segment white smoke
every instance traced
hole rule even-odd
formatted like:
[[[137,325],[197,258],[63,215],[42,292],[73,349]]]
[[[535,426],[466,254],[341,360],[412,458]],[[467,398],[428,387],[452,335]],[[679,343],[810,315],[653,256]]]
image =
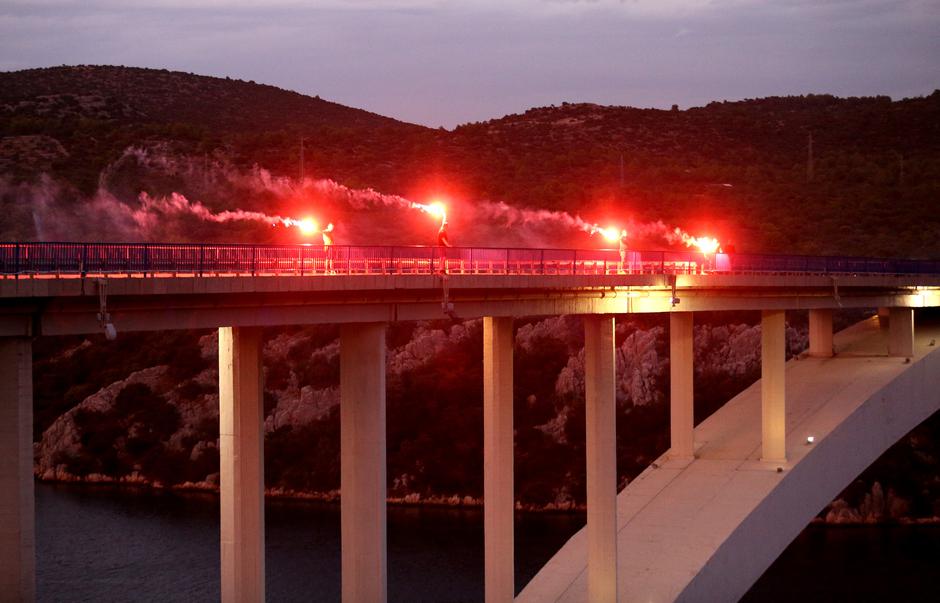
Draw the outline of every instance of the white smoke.
[[[304,218],[268,211],[275,207],[315,214],[321,223],[336,222],[336,244],[435,244],[438,221],[398,212],[428,211],[429,205],[400,195],[383,193],[371,188],[352,188],[330,179],[304,179],[302,184],[255,165],[249,168],[236,167],[222,155],[197,156],[174,154],[166,144],[157,144],[150,147],[130,147],[100,173],[96,192],[85,199],[71,187],[43,174],[34,184],[15,185],[0,180],[0,196],[6,208],[29,208],[29,226],[19,223],[6,234],[7,238],[50,240],[106,240],[145,241],[163,240],[238,241],[240,237],[261,243],[276,236],[276,232],[232,231],[232,223],[294,226]],[[447,202],[450,237],[457,246],[566,248],[610,246],[611,241],[593,241],[588,237],[602,229],[627,229],[631,240],[691,245],[696,239],[683,230],[658,221],[648,222],[627,221],[614,225],[600,225],[569,212],[517,207],[501,201],[451,201]],[[168,183],[184,183],[186,192],[166,190]],[[231,198],[247,200],[250,207],[232,207]]]

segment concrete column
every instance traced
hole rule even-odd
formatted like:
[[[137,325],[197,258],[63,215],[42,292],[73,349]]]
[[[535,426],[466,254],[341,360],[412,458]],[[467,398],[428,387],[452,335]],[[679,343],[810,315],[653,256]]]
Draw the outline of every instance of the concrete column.
[[[384,603],[387,599],[386,452],[386,323],[361,323],[341,326],[341,520],[342,602],[347,603]]]
[[[879,326],[883,329],[887,328],[890,317],[890,308],[886,307],[879,307],[877,311],[877,316],[879,320]]]
[[[221,571],[221,598],[223,602],[263,602],[265,598],[263,433],[263,396],[260,328],[222,327],[219,331],[220,475]]]
[[[889,331],[889,356],[912,357],[914,354],[914,312],[913,308],[893,307],[890,310],[890,314],[888,327]]]
[[[785,312],[781,310],[764,310],[762,314],[762,339],[761,343],[762,357],[761,391],[762,397],[762,460],[776,462],[784,462],[786,458],[785,438],[786,434],[785,381],[785,353],[786,349],[785,322]]]
[[[490,603],[512,603],[515,594],[514,577],[514,468],[513,407],[513,318],[484,317],[484,324],[484,530],[485,552],[485,602]]]
[[[811,309],[809,312],[809,355],[815,357],[833,357],[833,342],[832,309]]]
[[[35,534],[32,431],[33,427],[32,370],[32,357],[31,340],[27,338],[0,338],[0,600],[29,602],[35,600]]]
[[[594,603],[615,602],[617,595],[617,531],[616,508],[617,484],[616,441],[615,356],[614,317],[610,315],[590,315],[585,317],[585,348],[587,499],[588,575],[588,600]]]
[[[670,412],[671,444],[670,457],[678,459],[692,459],[694,454],[693,443],[694,419],[693,390],[694,371],[693,366],[693,312],[672,312],[670,316]]]

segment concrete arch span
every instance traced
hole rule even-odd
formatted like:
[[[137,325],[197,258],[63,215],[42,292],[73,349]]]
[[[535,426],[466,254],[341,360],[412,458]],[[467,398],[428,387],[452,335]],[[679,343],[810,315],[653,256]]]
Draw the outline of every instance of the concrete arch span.
[[[741,393],[695,429],[695,460],[671,460],[667,452],[618,494],[618,600],[622,602],[695,602],[734,601],[740,598],[817,513],[891,445],[940,408],[940,353],[932,341],[940,340],[940,324],[919,324],[913,359],[887,357],[887,334],[875,317],[835,335],[837,355],[832,358],[803,358],[787,362],[787,463],[768,463],[760,461],[760,381]],[[570,539],[516,598],[527,603],[587,601],[586,536],[584,529]],[[814,436],[815,443],[807,444],[807,436]]]

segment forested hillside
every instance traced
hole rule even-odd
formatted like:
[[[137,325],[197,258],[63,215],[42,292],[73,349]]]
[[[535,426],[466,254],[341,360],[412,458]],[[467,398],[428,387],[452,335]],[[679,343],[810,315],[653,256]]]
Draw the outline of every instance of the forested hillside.
[[[300,172],[300,138],[305,138],[303,170],[308,177],[329,178],[348,186],[410,196],[444,193],[467,200],[504,201],[514,205],[580,212],[599,219],[613,208],[640,220],[659,219],[689,228],[702,227],[736,241],[738,250],[925,257],[940,254],[940,94],[894,102],[885,97],[841,99],[825,95],[711,103],[704,107],[670,111],[564,103],[446,131],[427,129],[260,84],[165,71],[118,67],[62,67],[0,74],[0,169],[8,178],[0,203],[13,204],[10,184],[33,182],[44,172],[71,189],[75,200],[95,194],[102,172],[132,147],[154,148],[200,165],[223,161],[243,170],[257,164],[275,175],[297,179]],[[152,184],[199,197],[214,207],[257,206],[257,195],[214,190],[199,178],[167,178]],[[6,223],[0,237],[37,235],[23,225]]]
[[[451,200],[455,209],[532,208],[579,214],[589,221],[619,220],[673,226],[735,242],[738,251],[940,257],[940,90],[925,97],[894,101],[883,97],[842,99],[824,95],[712,103],[704,107],[670,111],[564,103],[444,131],[425,128],[266,85],[166,71],[120,67],[61,67],[0,74],[0,239],[284,241],[285,233],[263,220],[246,224],[208,220],[169,210],[198,205],[209,213],[237,209],[288,215],[312,205],[341,218],[336,230],[343,243],[424,243],[437,226],[420,217],[407,218],[385,202],[394,194],[421,201],[437,194]],[[115,343],[98,338],[38,338],[35,345],[37,475],[45,479],[109,481],[211,488],[218,478],[217,344],[213,332],[176,332],[161,334],[122,333]],[[480,321],[393,324],[388,333],[389,496],[405,501],[474,502],[482,490],[482,348]],[[584,500],[583,331],[578,317],[517,318],[515,343],[516,492],[521,503],[536,508],[570,508]],[[271,492],[331,498],[338,487],[338,330],[311,326],[265,330],[266,479]],[[618,454],[621,485],[631,479],[667,447],[667,322],[656,316],[628,316],[617,321]],[[940,516],[940,419],[934,417],[902,441],[853,485],[830,515],[833,521]],[[759,376],[759,318],[749,313],[719,313],[696,318],[696,409],[700,420]],[[464,224],[454,237],[480,245],[517,241],[505,223]],[[535,240],[555,246],[601,245],[584,231],[555,230]],[[788,314],[788,353],[797,355],[806,345],[806,313]],[[663,248],[675,243],[651,236],[636,245]],[[842,313],[843,326],[865,314]]]

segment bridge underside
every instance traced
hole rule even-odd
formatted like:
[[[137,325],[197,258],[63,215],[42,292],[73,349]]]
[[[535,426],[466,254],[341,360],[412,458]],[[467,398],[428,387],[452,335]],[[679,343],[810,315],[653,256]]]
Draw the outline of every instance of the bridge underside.
[[[672,459],[667,451],[618,495],[618,600],[623,601],[731,601],[740,598],[811,519],[849,483],[893,443],[940,408],[940,355],[930,341],[940,339],[940,325],[920,322],[912,361],[884,355],[886,334],[875,317],[835,335],[836,356],[829,358],[802,357],[788,362],[786,463],[761,462],[761,394],[759,381],[724,406],[695,429],[695,459]],[[516,600],[526,602],[587,602],[587,537],[584,530],[575,535],[526,587]]]

